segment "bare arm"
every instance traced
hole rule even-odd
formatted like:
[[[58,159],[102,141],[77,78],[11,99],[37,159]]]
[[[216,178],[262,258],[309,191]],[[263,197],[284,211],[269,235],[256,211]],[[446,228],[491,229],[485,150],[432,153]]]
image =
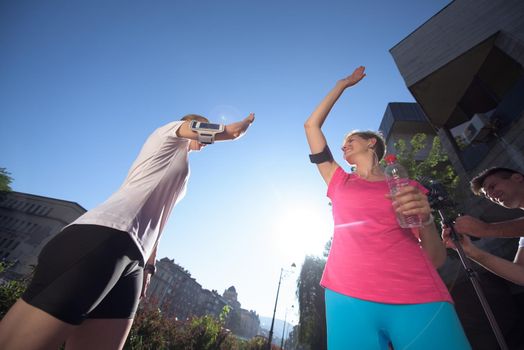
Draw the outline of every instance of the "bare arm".
[[[148,268],[148,264],[149,265],[155,266],[156,260],[157,249],[158,245],[158,240],[157,242],[147,262],[146,261],[146,266],[143,271],[143,275],[142,288],[140,298],[144,298],[147,294],[147,290],[149,286],[152,274],[151,270]]]
[[[146,265],[155,265],[156,261],[156,257],[158,244],[158,240],[147,262],[146,261]]]
[[[254,113],[250,113],[247,117],[240,121],[236,122],[226,125],[224,131],[216,135],[214,140],[218,141],[234,140],[244,135],[249,127],[253,122],[255,118]],[[198,140],[198,134],[190,129],[190,122],[186,120],[180,127],[177,131],[177,135],[180,137],[193,140]]]
[[[469,257],[480,265],[503,278],[520,285],[524,285],[524,252],[522,247],[520,247],[517,252],[513,262],[504,259],[477,248],[471,252]]]
[[[516,284],[524,285],[524,249],[520,246],[513,262],[507,260],[489,253],[475,246],[467,235],[461,235],[461,244],[464,252],[469,258],[493,273]],[[447,248],[457,249],[450,237],[450,230],[447,228],[442,231],[442,236]]]
[[[431,216],[431,209],[428,201],[428,197],[417,188],[413,186],[407,186],[400,189],[393,199],[395,203],[393,203],[395,210],[403,215],[417,215],[421,216],[423,222],[427,222]],[[430,259],[435,268],[437,268],[443,265],[446,259],[446,251],[445,247],[442,243],[441,239],[434,222],[431,222],[419,228],[420,245]],[[391,194],[386,196],[391,198]]]
[[[524,236],[524,217],[512,220],[494,223],[487,223],[470,216],[467,215],[456,218],[455,229],[458,233],[466,234],[477,237],[495,237],[508,238]]]
[[[439,236],[439,233],[434,223],[432,223],[429,225],[419,228],[419,231],[421,242],[420,241],[421,246],[426,252],[429,256],[435,268],[439,268],[445,263],[446,257],[446,250]]]
[[[344,91],[347,88],[356,84],[365,77],[365,68],[361,66],[356,69],[351,75],[337,82],[335,86],[321,102],[309,117],[304,124],[307,140],[312,154],[316,154],[323,151],[327,144],[326,140],[321,128],[328,115],[332,108]],[[334,172],[339,165],[333,160],[332,160],[317,164],[320,173],[326,183],[328,185]]]

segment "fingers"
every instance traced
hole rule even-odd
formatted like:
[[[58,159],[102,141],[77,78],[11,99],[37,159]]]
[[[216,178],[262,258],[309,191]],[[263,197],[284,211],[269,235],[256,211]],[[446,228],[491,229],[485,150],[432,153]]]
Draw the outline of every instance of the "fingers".
[[[353,75],[357,74],[358,75],[366,75],[364,74],[365,68],[364,66],[360,66],[358,67],[354,70]]]
[[[448,228],[446,228],[442,230],[441,236],[444,241],[451,239],[451,230]]]
[[[352,86],[356,84],[366,76],[367,75],[363,72],[365,71],[365,67],[363,66],[359,66],[354,70],[352,74],[343,79],[339,81],[341,83],[346,87]]]
[[[252,123],[255,119],[255,113],[251,112],[246,119]]]
[[[468,221],[467,217],[457,217],[454,225],[456,230],[460,232],[464,232],[463,231],[467,226],[467,221]]]
[[[411,186],[407,186],[400,189],[398,193],[394,197],[388,196],[388,197],[393,199],[393,205],[396,211],[405,215],[429,215],[431,211],[427,197],[427,196],[418,190],[418,188]]]
[[[361,81],[366,75],[367,74],[364,74],[362,75],[355,80],[355,84]]]
[[[451,239],[445,239],[447,240],[443,240],[443,242],[446,248],[452,249],[456,249],[456,247]]]
[[[487,228],[485,223],[473,217],[465,215],[466,216],[461,216],[457,218],[454,226],[456,231],[458,232],[480,237],[486,236],[488,233],[486,232]]]
[[[364,72],[365,71],[365,67],[361,66],[356,69],[355,70],[350,77],[348,77],[349,82],[353,85],[357,83],[363,79],[366,75]]]
[[[456,247],[453,242],[453,240],[451,237],[451,230],[450,228],[446,228],[442,230],[442,239],[444,244],[446,248],[456,249]]]
[[[365,72],[364,74],[365,68],[364,66],[360,66],[354,71],[353,75],[357,74],[356,75],[357,81],[359,81],[366,76]]]
[[[466,255],[470,256],[474,250],[474,245],[473,245],[469,236],[465,234],[457,234],[458,241]],[[455,243],[456,239],[452,237],[450,228],[445,228],[442,232],[442,239],[444,244],[446,248],[451,248],[457,250],[457,247]]]

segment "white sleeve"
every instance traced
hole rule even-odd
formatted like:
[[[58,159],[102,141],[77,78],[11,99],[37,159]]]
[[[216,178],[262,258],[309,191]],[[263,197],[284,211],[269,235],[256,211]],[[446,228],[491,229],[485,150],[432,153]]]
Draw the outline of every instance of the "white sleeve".
[[[524,237],[521,237],[519,241],[519,247],[524,247]]]
[[[168,124],[163,127],[170,137],[179,137],[177,134],[178,129],[179,129],[184,122],[185,121],[175,121]]]

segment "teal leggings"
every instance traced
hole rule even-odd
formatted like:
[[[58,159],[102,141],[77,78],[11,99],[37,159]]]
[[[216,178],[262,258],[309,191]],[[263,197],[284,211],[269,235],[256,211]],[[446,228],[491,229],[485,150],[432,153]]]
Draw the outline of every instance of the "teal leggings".
[[[328,350],[347,350],[358,349],[362,350],[387,349],[390,342],[395,350],[419,350],[436,350],[451,349],[456,350],[471,349],[455,311],[453,305],[447,302],[436,302],[420,304],[386,304],[367,301],[346,296],[327,289],[325,293],[328,346]]]

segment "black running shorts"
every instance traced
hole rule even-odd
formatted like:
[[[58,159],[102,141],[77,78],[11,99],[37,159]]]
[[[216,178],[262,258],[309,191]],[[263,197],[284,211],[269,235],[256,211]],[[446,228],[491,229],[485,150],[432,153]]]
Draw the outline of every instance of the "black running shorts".
[[[129,319],[134,317],[138,305],[143,279],[143,270],[139,250],[127,233],[106,227],[95,225],[71,225],[49,241],[41,251],[33,279],[21,298],[26,302],[69,324],[77,325],[87,318]]]

